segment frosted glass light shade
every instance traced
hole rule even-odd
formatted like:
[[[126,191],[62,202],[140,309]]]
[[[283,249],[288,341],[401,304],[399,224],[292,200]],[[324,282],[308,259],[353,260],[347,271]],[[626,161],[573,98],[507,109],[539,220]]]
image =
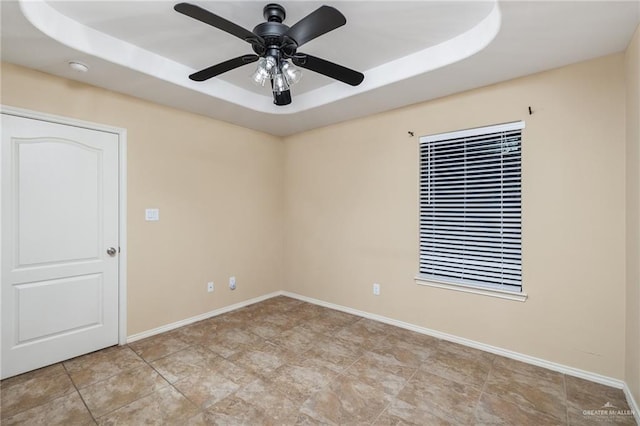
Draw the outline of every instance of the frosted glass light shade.
[[[289,85],[295,84],[299,82],[302,76],[301,70],[294,65],[288,61],[283,61],[281,67],[282,72],[284,75]]]

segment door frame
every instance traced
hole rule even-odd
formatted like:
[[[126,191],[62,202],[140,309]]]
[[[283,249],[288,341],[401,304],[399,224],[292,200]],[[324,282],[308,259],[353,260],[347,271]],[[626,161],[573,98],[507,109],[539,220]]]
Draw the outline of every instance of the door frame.
[[[127,134],[127,129],[46,113],[0,104],[0,113],[25,118],[72,126],[115,134],[118,138],[118,199],[119,205],[118,212],[119,228],[118,235],[120,252],[118,258],[118,344],[123,345],[127,343],[127,220],[127,178],[126,174]],[[2,250],[0,244],[0,265],[2,265]],[[0,238],[2,238],[2,230],[0,226]],[[0,209],[0,224],[1,220],[2,209]],[[0,184],[0,196],[2,189]]]

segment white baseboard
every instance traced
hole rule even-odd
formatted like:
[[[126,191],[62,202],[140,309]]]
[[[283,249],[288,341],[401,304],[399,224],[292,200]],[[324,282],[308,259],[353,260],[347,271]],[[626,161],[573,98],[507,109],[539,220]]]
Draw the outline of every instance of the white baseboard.
[[[134,334],[127,337],[127,343],[130,343],[165,332],[206,319],[213,317],[241,308],[263,301],[282,294],[282,292],[278,291],[237,303],[179,321],[139,333]]]
[[[352,314],[409,330],[481,350],[565,374],[624,390],[626,397],[638,423],[638,413],[638,405],[629,391],[624,381],[538,358],[520,353],[449,334],[371,313],[331,303],[285,291],[283,291],[282,295],[336,310]]]
[[[636,424],[640,425],[640,408],[637,402],[634,398],[632,393],[627,384],[625,383],[623,388],[624,394],[625,392],[626,399],[633,413],[636,423]]]

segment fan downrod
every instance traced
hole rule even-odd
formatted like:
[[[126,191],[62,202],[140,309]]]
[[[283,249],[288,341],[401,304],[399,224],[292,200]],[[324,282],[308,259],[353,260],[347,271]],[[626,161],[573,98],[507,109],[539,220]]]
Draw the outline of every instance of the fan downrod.
[[[263,15],[265,20],[269,22],[276,22],[281,23],[286,19],[286,13],[284,7],[278,4],[270,3],[265,6],[263,10]]]

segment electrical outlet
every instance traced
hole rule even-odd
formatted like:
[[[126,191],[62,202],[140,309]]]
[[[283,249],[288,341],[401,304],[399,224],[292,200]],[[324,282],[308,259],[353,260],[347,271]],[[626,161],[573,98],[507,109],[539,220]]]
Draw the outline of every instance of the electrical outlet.
[[[208,282],[207,285],[207,291],[209,292],[213,292],[214,290],[214,282]]]
[[[373,286],[373,294],[377,296],[381,295],[380,294],[380,284],[376,283],[374,283]]]
[[[229,278],[229,287],[231,290],[235,290],[236,288],[236,278],[237,277],[233,276]]]

